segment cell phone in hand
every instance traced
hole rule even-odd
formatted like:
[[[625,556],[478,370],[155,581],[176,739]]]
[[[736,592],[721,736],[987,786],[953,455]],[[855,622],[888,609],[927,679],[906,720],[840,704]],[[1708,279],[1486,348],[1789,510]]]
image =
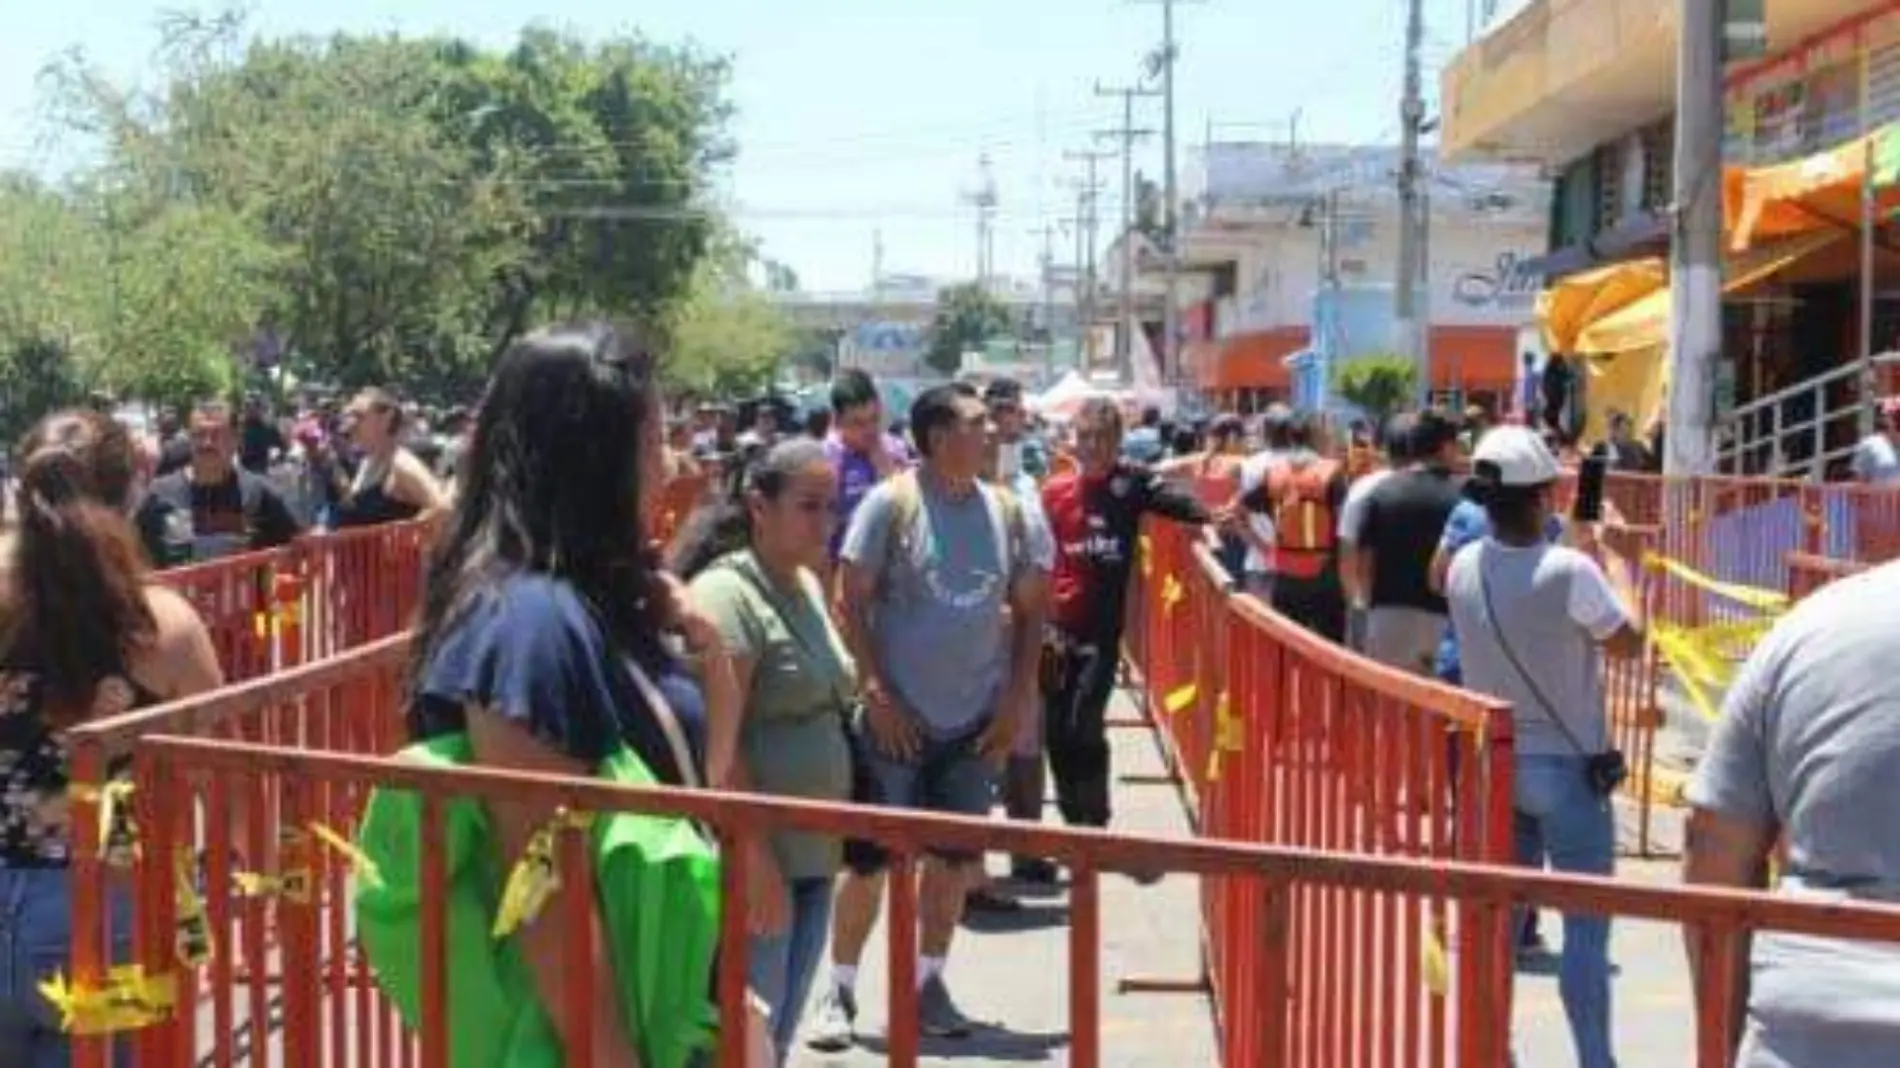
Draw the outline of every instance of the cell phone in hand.
[[[1580,467],[1577,491],[1572,511],[1572,518],[1578,522],[1593,523],[1600,522],[1603,516],[1604,490],[1609,464],[1607,450],[1600,446],[1582,460]]]

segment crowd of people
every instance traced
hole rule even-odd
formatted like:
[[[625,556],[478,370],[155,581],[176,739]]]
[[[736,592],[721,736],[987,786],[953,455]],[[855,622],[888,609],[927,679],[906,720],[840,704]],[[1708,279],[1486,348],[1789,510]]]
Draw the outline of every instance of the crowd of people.
[[[69,928],[64,727],[221,684],[216,655],[189,605],[152,580],[153,570],[284,543],[304,530],[439,517],[413,649],[409,718],[416,740],[465,736],[475,763],[584,777],[625,749],[662,783],[970,815],[1041,820],[1048,777],[1065,823],[1105,828],[1113,816],[1107,725],[1141,523],[1150,518],[1205,530],[1242,586],[1289,620],[1386,666],[1507,698],[1516,711],[1515,826],[1519,862],[1608,876],[1615,865],[1611,793],[1626,772],[1608,734],[1601,656],[1641,647],[1645,625],[1626,561],[1560,503],[1566,449],[1533,428],[1426,408],[1344,431],[1286,407],[1179,424],[1096,397],[1058,425],[1035,421],[1017,381],[945,382],[894,414],[864,371],[839,372],[824,416],[799,423],[771,405],[669,412],[644,338],[585,323],[526,336],[503,355],[477,408],[430,418],[377,389],[281,418],[207,399],[142,448],[122,424],[93,409],[49,414],[22,443],[0,592],[0,966],[0,1064],[56,1068],[68,1054],[36,981],[64,958]],[[1775,835],[1786,833],[1801,885],[1846,894],[1900,866],[1900,850],[1873,820],[1825,815],[1879,810],[1869,770],[1900,755],[1900,736],[1878,714],[1900,699],[1892,674],[1880,672],[1891,568],[1800,609],[1745,671],[1696,787],[1691,879],[1751,885]],[[881,903],[888,859],[876,843],[785,831],[759,840],[747,866],[752,1064],[781,1066],[799,1041],[833,1052],[853,1045],[860,1025],[859,967]],[[1046,857],[1009,857],[1006,878],[991,879],[982,856],[943,850],[919,866],[918,1024],[925,1035],[956,1039],[978,1027],[952,996],[951,948],[967,911],[1020,909],[1015,892],[1062,877]],[[1809,947],[1782,943],[1750,1024],[1747,1066],[1866,1064],[1866,1036],[1892,1060],[1897,999],[1848,998],[1863,1045],[1849,1050],[1801,982],[1819,967]],[[1608,919],[1564,915],[1559,983],[1581,1068],[1613,1066]],[[643,1036],[603,992],[593,1034],[568,1033],[569,1014],[551,1014],[558,1041],[611,1067],[645,1062]],[[571,997],[559,923],[531,919],[517,937],[543,1005]],[[531,806],[495,806],[494,849],[518,856],[551,814]],[[669,484],[703,486],[677,530],[664,513]],[[1895,974],[1876,961],[1857,974],[1862,995]],[[1860,622],[1823,642],[1821,625],[1851,611]],[[1821,647],[1850,660],[1845,677],[1820,669]],[[1522,951],[1542,952],[1536,916],[1525,916]],[[602,962],[623,951],[595,936]]]

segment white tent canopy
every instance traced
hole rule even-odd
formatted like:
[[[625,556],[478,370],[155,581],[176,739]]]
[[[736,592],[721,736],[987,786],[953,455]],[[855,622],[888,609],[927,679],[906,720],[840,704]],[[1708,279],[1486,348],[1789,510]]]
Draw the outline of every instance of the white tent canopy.
[[[1070,419],[1083,403],[1091,399],[1110,395],[1091,384],[1079,371],[1070,370],[1058,381],[1029,402],[1029,408],[1046,418]]]

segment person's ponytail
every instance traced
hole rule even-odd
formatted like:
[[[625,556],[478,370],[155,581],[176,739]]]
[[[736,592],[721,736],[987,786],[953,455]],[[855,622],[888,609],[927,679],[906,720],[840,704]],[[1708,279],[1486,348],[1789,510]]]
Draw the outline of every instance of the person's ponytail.
[[[26,440],[15,503],[19,524],[0,608],[4,629],[4,654],[8,661],[36,672],[44,688],[44,709],[57,725],[71,724],[85,718],[100,680],[123,671],[127,650],[154,638],[157,626],[144,597],[146,562],[124,511],[134,460],[128,436],[115,422],[95,412],[77,411],[48,416]]]

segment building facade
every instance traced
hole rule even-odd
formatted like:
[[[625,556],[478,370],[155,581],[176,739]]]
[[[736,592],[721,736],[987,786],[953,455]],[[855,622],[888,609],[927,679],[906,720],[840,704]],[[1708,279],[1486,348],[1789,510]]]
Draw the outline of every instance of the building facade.
[[[1884,295],[1900,266],[1889,225],[1876,221],[1871,248],[1862,249],[1863,206],[1855,201],[1865,171],[1868,215],[1882,221],[1888,193],[1874,189],[1873,144],[1900,116],[1900,0],[1766,0],[1767,58],[1731,65],[1726,76],[1725,133],[1721,175],[1731,240],[1717,404],[1726,409],[1797,386],[1870,352],[1891,348],[1900,326],[1900,304]],[[1676,0],[1528,0],[1492,22],[1446,69],[1441,84],[1443,152],[1454,162],[1523,161],[1539,164],[1553,179],[1544,252],[1534,266],[1551,278],[1667,256],[1674,171],[1674,86],[1678,41]],[[1749,222],[1764,206],[1789,210],[1782,236],[1799,246],[1777,245]],[[1611,372],[1633,349],[1584,353],[1597,370]],[[1658,342],[1643,350],[1658,365],[1652,376],[1666,391],[1667,359]],[[1853,435],[1851,422],[1826,428],[1830,441]],[[1818,417],[1809,410],[1783,413],[1793,421]]]
[[[1393,349],[1400,217],[1396,185],[1398,150],[1386,146],[1211,144],[1201,164],[1200,193],[1185,216],[1183,235],[1183,371],[1202,393],[1246,411],[1292,395],[1297,357],[1310,354],[1326,364]],[[1441,166],[1428,160],[1427,270],[1416,299],[1428,322],[1425,384],[1436,393],[1496,403],[1509,391],[1515,375],[1517,334],[1531,316],[1541,278],[1532,270],[1544,247],[1548,190],[1534,169],[1508,165]]]

